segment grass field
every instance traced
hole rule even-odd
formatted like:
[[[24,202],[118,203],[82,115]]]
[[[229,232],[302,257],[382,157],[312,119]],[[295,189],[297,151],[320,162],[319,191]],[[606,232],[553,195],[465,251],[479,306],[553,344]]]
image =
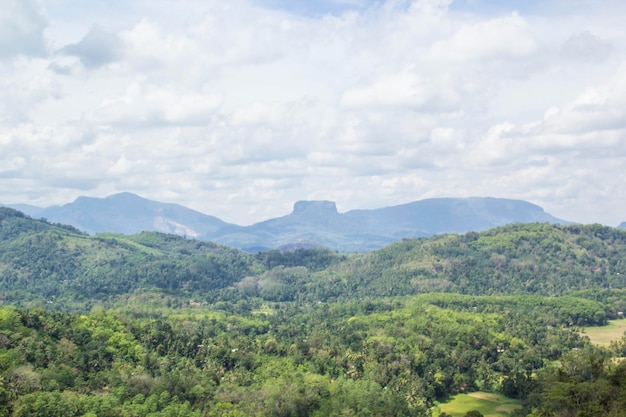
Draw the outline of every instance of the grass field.
[[[597,327],[588,327],[583,330],[582,334],[588,336],[593,344],[603,346],[608,346],[611,341],[619,341],[623,337],[626,330],[626,319],[621,319],[617,320],[611,320],[608,325]]]
[[[478,410],[486,417],[508,417],[513,410],[521,407],[520,401],[508,398],[504,396],[497,394],[482,392],[475,392],[467,394],[458,394],[453,397],[447,403],[439,404],[439,410],[433,414],[433,417],[437,417],[439,413],[443,412],[454,417],[463,417],[469,411],[474,410]]]

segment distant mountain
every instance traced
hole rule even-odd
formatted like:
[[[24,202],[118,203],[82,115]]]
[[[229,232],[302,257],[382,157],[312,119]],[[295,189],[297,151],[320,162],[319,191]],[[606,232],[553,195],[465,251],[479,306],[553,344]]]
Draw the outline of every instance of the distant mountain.
[[[343,251],[361,251],[379,248],[405,237],[427,236],[421,233],[409,232],[399,237],[393,237],[396,228],[383,230],[375,225],[368,225],[348,213],[342,214],[338,213],[334,202],[326,201],[300,201],[295,204],[291,214],[254,224],[232,234],[225,234],[215,239],[220,243],[248,250],[255,248],[262,249],[276,248],[294,244],[309,245],[319,245]]]
[[[12,205],[5,205],[5,207],[9,207],[20,211],[34,218],[39,218],[43,217],[42,214],[46,209],[35,206],[24,204],[16,204]],[[3,205],[1,204],[0,204],[1,207]]]
[[[219,244],[189,239],[174,235],[151,232],[127,235],[109,233],[91,237],[73,227],[33,219],[14,209],[0,206],[0,299],[3,303],[21,306],[47,306],[52,308],[89,310],[92,306],[102,303],[110,305],[125,297],[151,293],[189,300],[199,299],[208,302],[223,300],[234,302],[246,296],[258,296],[270,302],[304,300],[311,302],[341,301],[416,294],[426,292],[454,292],[477,295],[538,294],[552,296],[586,290],[589,298],[602,297],[600,291],[617,290],[608,310],[625,311],[626,282],[626,231],[599,225],[558,226],[541,223],[507,225],[477,233],[442,235],[420,239],[405,239],[377,250],[354,254],[342,254],[323,248],[297,248],[293,251],[270,251],[252,254]],[[594,316],[598,311],[585,310],[585,315]]]
[[[626,229],[626,222],[622,222],[618,227],[618,228],[622,229]]]
[[[426,237],[444,233],[464,233],[470,231],[481,231],[508,224],[537,222],[556,224],[567,224],[568,222],[554,217],[547,213],[539,206],[520,200],[489,198],[438,198],[418,201],[412,203],[371,210],[354,210],[338,214],[335,203],[328,201],[301,201],[296,203],[292,213],[286,216],[265,221],[241,229],[235,233],[218,236],[215,240],[221,243],[245,249],[252,248],[274,248],[298,242],[313,243],[346,252],[365,251],[380,248],[403,238]]]
[[[24,212],[33,218],[44,218],[52,222],[72,225],[91,234],[105,232],[132,234],[144,231],[156,231],[164,233],[169,233],[201,239],[207,239],[224,232],[233,232],[240,227],[224,222],[216,217],[207,215],[175,204],[162,203],[145,199],[131,193],[121,193],[104,198],[80,197],[73,202],[60,206],[52,206],[44,209],[26,205],[15,205],[9,206]]]
[[[300,201],[295,203],[292,213],[245,227],[227,223],[217,218],[174,204],[166,204],[145,199],[130,193],[121,193],[103,199],[83,197],[63,206],[53,206],[44,209],[25,205],[11,207],[19,209],[33,217],[44,217],[50,221],[71,225],[89,233],[110,232],[130,234],[146,231],[154,231],[177,234],[204,240],[209,240],[253,252],[274,249],[323,246],[345,252],[358,252],[376,249],[405,238],[424,237],[445,233],[464,233],[470,231],[480,231],[509,224],[538,222],[556,224],[568,223],[547,213],[539,206],[520,200],[475,197],[471,198],[441,198],[422,200],[406,204],[371,210],[354,210],[339,214],[333,201]]]

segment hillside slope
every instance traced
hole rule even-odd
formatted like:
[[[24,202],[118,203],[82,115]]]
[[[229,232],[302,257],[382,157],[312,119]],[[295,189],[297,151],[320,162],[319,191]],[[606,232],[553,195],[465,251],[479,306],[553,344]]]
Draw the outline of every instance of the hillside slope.
[[[80,309],[133,293],[157,292],[178,299],[196,299],[209,302],[257,297],[270,301],[292,301],[311,302],[399,296],[429,292],[453,292],[476,295],[513,294],[561,295],[584,291],[592,298],[604,291],[626,289],[626,231],[597,225],[585,226],[558,226],[538,223],[510,225],[481,232],[406,240],[368,253],[344,255],[325,249],[302,249],[291,252],[270,251],[253,255],[221,245],[152,232],[129,236],[110,234],[89,236],[70,226],[54,225],[41,220],[34,220],[15,210],[0,207],[0,296],[7,304],[44,305],[48,303],[73,303]]]
[[[407,239],[379,250],[353,255],[318,272],[308,274],[295,270],[275,270],[258,277],[265,286],[254,293],[271,300],[302,299],[325,301],[360,298],[374,298],[431,292],[452,292],[477,295],[509,295],[537,294],[550,296],[569,294],[576,291],[587,291],[591,298],[606,290],[626,289],[626,231],[597,225],[583,226],[578,225],[560,226],[537,223],[505,226],[478,233],[469,233],[461,235],[441,235],[428,238]],[[274,285],[272,294],[267,290],[268,282]],[[620,304],[626,309],[626,302]]]
[[[151,232],[130,236],[105,234],[94,237],[85,234],[70,226],[54,225],[41,220],[35,220],[13,209],[0,208],[0,297],[5,303],[39,305],[60,303],[75,304],[80,308],[135,291],[160,291],[180,296],[220,290],[259,270],[253,257],[238,250],[212,243],[189,240],[182,237]]]

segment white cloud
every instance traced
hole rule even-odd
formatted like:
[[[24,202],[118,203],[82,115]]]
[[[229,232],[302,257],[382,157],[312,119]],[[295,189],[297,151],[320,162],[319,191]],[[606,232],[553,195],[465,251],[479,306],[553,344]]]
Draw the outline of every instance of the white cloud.
[[[126,90],[122,96],[110,98],[104,98],[98,108],[94,110],[91,116],[98,123],[105,124],[148,127],[162,125],[191,125],[208,124],[213,113],[219,108],[221,101],[221,95],[209,92],[201,93],[176,91],[172,87],[145,85],[133,82]]]
[[[28,56],[44,56],[47,52],[46,44],[44,36],[44,30],[48,23],[41,10],[36,0],[2,0],[0,3],[0,58],[9,58],[21,55]]]
[[[613,1],[607,10],[583,4],[568,10],[559,2],[516,12],[503,6],[486,10],[441,0],[406,0],[368,1],[338,6],[329,0],[301,10],[262,1],[189,0],[183,8],[175,1],[94,2],[91,7],[75,7],[67,0],[0,0],[0,51],[0,202],[64,203],[80,195],[104,196],[119,191],[132,191],[151,198],[181,203],[236,223],[248,223],[289,212],[295,200],[311,198],[336,200],[341,210],[378,207],[436,196],[486,195],[528,199],[567,219],[618,224],[622,219],[625,151],[626,39],[619,16],[624,9]],[[47,55],[48,45],[59,53]]]
[[[427,60],[442,61],[453,63],[475,62],[482,64],[486,61],[513,61],[526,58],[536,52],[538,48],[527,21],[516,12],[509,16],[501,18],[497,18],[473,24],[464,25],[449,38],[434,43],[428,51]]]
[[[610,44],[599,39],[587,30],[573,35],[562,45],[562,52],[565,57],[573,60],[587,62],[598,62],[607,58],[612,48]]]
[[[423,112],[451,112],[457,110],[461,104],[459,96],[453,91],[448,90],[448,86],[426,79],[420,80],[418,75],[410,68],[400,73],[384,76],[370,85],[351,89],[344,94],[341,101],[342,106],[352,109],[367,108],[401,107],[411,110]]]
[[[115,34],[108,32],[99,26],[95,24],[80,42],[64,46],[59,52],[78,57],[85,66],[89,68],[98,67],[115,61],[121,58],[122,53],[121,48],[121,41]]]
[[[541,131],[578,134],[583,133],[596,133],[611,130],[626,130],[626,62],[624,62],[610,80],[585,89],[575,100],[560,111],[549,114],[536,128]]]

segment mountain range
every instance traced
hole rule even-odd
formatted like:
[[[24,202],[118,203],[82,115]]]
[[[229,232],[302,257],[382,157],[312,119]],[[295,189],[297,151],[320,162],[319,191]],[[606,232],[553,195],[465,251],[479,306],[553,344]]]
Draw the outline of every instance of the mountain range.
[[[479,232],[402,240],[378,250],[347,254],[324,248],[248,253],[223,245],[150,231],[131,235],[104,233],[92,237],[71,226],[36,220],[13,208],[0,207],[0,378],[3,382],[0,415],[7,416],[175,415],[180,417],[227,416],[431,415],[432,405],[454,394],[490,389],[499,407],[510,402],[505,395],[528,398],[527,410],[537,410],[538,400],[548,404],[534,415],[624,415],[626,392],[620,331],[597,330],[617,342],[597,350],[591,345],[592,327],[622,316],[626,304],[626,231],[599,225],[514,224]],[[297,204],[289,218],[342,217],[329,202]]]
[[[175,204],[163,203],[146,199],[131,193],[120,193],[104,198],[80,197],[71,203],[43,208],[27,205],[7,205],[35,218],[44,218],[51,222],[71,225],[90,234],[106,232],[132,234],[144,231],[155,231],[215,242],[252,252],[274,249],[288,249],[321,246],[344,252],[361,252],[380,248],[404,238],[425,237],[446,233],[476,232],[507,224],[536,222],[556,224],[570,223],[554,217],[538,206],[522,200],[504,199],[486,197],[426,199],[405,204],[369,210],[362,209],[339,213],[333,201],[298,201],[290,214],[260,222],[249,226],[242,226],[225,222],[218,218]]]

